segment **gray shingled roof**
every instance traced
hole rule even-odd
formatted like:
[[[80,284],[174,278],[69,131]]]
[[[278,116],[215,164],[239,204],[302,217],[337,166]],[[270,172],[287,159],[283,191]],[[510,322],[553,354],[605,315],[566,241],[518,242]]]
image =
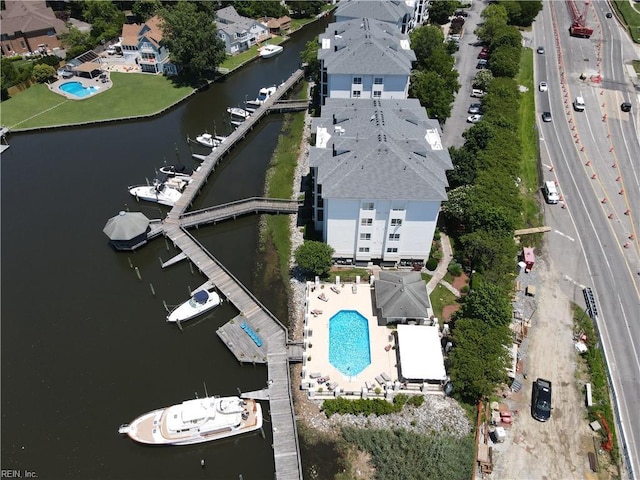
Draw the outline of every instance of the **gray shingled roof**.
[[[420,272],[381,271],[374,287],[376,306],[380,311],[383,318],[426,318],[430,304],[425,282],[421,277]]]
[[[125,241],[130,240],[146,232],[149,224],[149,220],[142,212],[131,212],[121,211],[119,214],[109,219],[102,231],[113,241]]]
[[[335,12],[336,17],[362,18],[366,17],[396,24],[401,23],[404,16],[413,14],[411,8],[402,1],[396,0],[339,0],[337,8]]]
[[[250,30],[252,26],[256,23],[255,20],[245,17],[239,15],[233,6],[230,6],[223,8],[216,11],[216,25],[218,29],[227,32],[232,38],[234,33],[243,34]]]
[[[412,67],[412,62],[416,61],[415,53],[409,48],[402,48],[402,42],[409,46],[409,40],[407,35],[401,33],[383,22],[365,18],[330,24],[319,39],[321,45],[329,45],[329,48],[318,48],[318,60],[322,61],[328,74],[355,74],[410,75]]]
[[[311,147],[309,157],[310,167],[317,167],[317,183],[322,184],[323,198],[369,198],[426,201],[443,201],[447,199],[446,190],[448,184],[445,171],[453,168],[448,151],[441,143],[438,121],[427,118],[426,112],[417,99],[380,100],[366,99],[343,99],[327,98],[322,110],[322,117],[314,119],[311,132],[316,133],[318,128],[325,128],[331,137],[326,148]]]

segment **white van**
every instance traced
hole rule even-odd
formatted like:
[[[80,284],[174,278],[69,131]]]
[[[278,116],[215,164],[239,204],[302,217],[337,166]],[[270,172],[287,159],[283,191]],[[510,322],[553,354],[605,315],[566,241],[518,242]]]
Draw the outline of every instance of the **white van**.
[[[559,200],[559,195],[554,181],[545,181],[543,188],[543,192],[547,203],[552,204],[557,204]]]
[[[576,97],[573,103],[574,109],[577,111],[581,112],[585,110],[585,103],[583,98],[581,95]]]

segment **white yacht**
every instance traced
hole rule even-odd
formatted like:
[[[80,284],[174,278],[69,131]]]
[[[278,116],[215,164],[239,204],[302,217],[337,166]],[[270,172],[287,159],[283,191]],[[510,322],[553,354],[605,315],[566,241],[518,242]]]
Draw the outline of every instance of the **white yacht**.
[[[260,57],[265,58],[270,58],[279,54],[283,51],[283,47],[279,45],[266,44],[263,47],[259,49],[259,53]]]
[[[197,289],[192,295],[191,298],[171,311],[167,317],[167,321],[172,322],[182,322],[193,318],[201,314],[218,306],[221,302],[219,294],[215,291],[215,287]]]
[[[242,399],[236,396],[226,397],[211,396],[200,399],[187,400],[177,405],[155,410],[142,415],[129,424],[120,426],[119,433],[128,435],[133,440],[144,444],[161,445],[187,445],[211,441],[261,429],[263,420],[261,406],[255,399]]]
[[[270,87],[264,87],[259,90],[258,97],[254,100],[248,101],[247,104],[250,105],[260,106],[272,95],[276,92],[277,88],[275,85]]]
[[[168,206],[173,207],[175,203],[181,196],[188,183],[188,179],[173,177],[163,181],[155,179],[152,185],[130,186],[128,189],[131,194],[139,200],[144,200],[157,203]]]
[[[252,113],[244,109],[237,107],[227,107],[227,112],[233,116],[236,117],[244,119],[248,118],[250,115]]]
[[[218,147],[217,146],[221,143],[220,142],[215,136],[208,133],[204,133],[196,137],[196,141],[200,144],[207,147],[212,148]]]

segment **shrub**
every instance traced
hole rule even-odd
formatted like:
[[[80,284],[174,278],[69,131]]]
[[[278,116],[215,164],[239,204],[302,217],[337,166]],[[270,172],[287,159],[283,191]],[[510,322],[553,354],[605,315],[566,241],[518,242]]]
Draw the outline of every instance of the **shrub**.
[[[60,58],[55,55],[48,55],[39,59],[34,63],[39,64],[43,64],[51,66],[55,68],[59,66],[61,61]]]
[[[35,79],[38,83],[44,83],[50,79],[55,78],[56,74],[56,70],[52,66],[45,64],[36,64],[33,69],[33,75]]]
[[[421,406],[424,402],[424,397],[421,395],[416,395],[409,397],[407,404],[417,407]]]
[[[448,271],[452,276],[457,277],[461,275],[462,273],[462,266],[458,263],[454,261],[452,261],[448,266]]]
[[[427,270],[432,271],[436,269],[438,265],[438,260],[432,257],[430,257],[427,262],[426,265]]]

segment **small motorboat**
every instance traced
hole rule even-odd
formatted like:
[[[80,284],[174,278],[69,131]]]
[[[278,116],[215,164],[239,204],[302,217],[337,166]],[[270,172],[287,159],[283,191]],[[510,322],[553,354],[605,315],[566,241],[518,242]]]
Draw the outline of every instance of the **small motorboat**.
[[[244,109],[237,107],[227,107],[227,112],[232,116],[244,119],[248,118],[250,115],[252,113]]]
[[[183,303],[170,312],[167,318],[167,322],[182,322],[193,318],[201,314],[218,306],[221,302],[219,294],[215,291],[215,287],[210,287],[206,288],[201,288],[194,292],[189,300]]]
[[[258,97],[254,100],[248,101],[247,104],[250,105],[260,106],[272,95],[276,92],[277,88],[275,85],[270,87],[264,87],[259,90]]]
[[[204,133],[196,137],[196,141],[200,144],[207,147],[212,148],[212,149],[217,147],[220,143],[215,137],[215,136],[208,133]]]
[[[191,177],[192,172],[188,172],[184,165],[177,167],[173,165],[165,165],[159,169],[159,172],[169,177],[176,177],[188,179]]]
[[[152,185],[131,186],[127,189],[136,199],[149,201],[172,207],[178,201],[189,182],[185,179],[181,178],[170,177],[163,181],[159,179],[155,179]]]
[[[283,51],[283,47],[279,45],[266,44],[261,48],[259,50],[259,56],[262,58],[270,58],[275,56],[279,54]]]

